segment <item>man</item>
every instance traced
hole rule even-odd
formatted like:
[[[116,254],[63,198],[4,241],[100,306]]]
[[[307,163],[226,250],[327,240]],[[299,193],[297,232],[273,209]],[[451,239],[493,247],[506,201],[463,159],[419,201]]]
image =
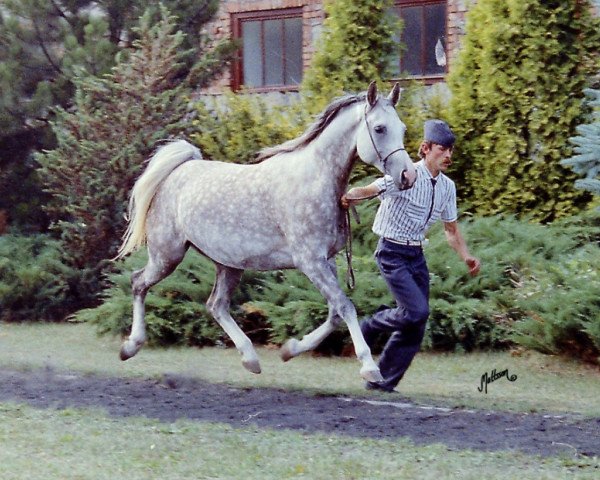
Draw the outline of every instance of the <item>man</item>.
[[[448,125],[440,120],[428,120],[424,126],[424,139],[419,149],[420,162],[416,163],[417,179],[413,187],[407,190],[398,190],[391,178],[386,176],[377,180],[368,186],[352,188],[341,199],[342,207],[347,208],[363,200],[377,196],[381,201],[372,229],[380,238],[375,254],[376,262],[397,304],[395,308],[383,308],[361,322],[361,329],[367,343],[371,346],[380,333],[386,333],[390,335],[378,363],[385,381],[379,383],[367,382],[366,388],[392,392],[401,379],[420,348],[429,314],[429,274],[422,248],[424,244],[426,231],[439,219],[443,222],[447,241],[465,263],[471,275],[477,275],[480,269],[480,261],[470,254],[465,241],[457,225],[456,189],[454,183],[444,173],[450,166],[455,137]]]

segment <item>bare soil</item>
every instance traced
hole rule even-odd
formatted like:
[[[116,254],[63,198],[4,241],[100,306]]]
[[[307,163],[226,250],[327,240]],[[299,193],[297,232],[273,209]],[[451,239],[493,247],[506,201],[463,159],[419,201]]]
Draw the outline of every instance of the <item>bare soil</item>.
[[[253,426],[278,430],[289,429],[312,433],[320,433],[389,440],[405,437],[417,444],[443,443],[453,450],[470,449],[490,451],[513,450],[536,455],[600,456],[600,418],[587,418],[576,415],[533,414],[453,409],[415,404],[398,394],[391,394],[381,398],[359,397],[316,396],[302,393],[260,388],[245,389],[204,382],[184,377],[166,376],[160,381],[149,379],[122,379],[55,371],[51,369],[24,371],[0,369],[0,402],[8,401],[28,404],[37,408],[99,408],[114,416],[141,416],[171,422],[181,419],[196,421],[226,423],[238,428]]]

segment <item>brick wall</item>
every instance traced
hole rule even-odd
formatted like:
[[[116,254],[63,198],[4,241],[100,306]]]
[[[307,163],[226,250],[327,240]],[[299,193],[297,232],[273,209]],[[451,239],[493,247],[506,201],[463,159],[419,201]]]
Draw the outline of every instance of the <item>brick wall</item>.
[[[314,39],[319,32],[324,18],[323,4],[322,0],[221,0],[219,11],[214,20],[206,26],[208,33],[216,38],[230,38],[232,34],[231,27],[231,14],[255,11],[286,8],[303,7],[303,62],[305,70],[309,66],[314,50]],[[220,93],[223,88],[231,86],[231,72],[227,71],[223,76],[214,83],[204,93],[214,94]]]
[[[460,46],[460,40],[463,34],[464,36],[465,16],[468,9],[467,4],[470,0],[448,0],[447,12],[448,14],[447,24],[448,34],[447,48],[448,52],[448,67],[451,68],[453,59],[455,58]]]
[[[231,14],[272,9],[303,7],[303,57],[304,69],[308,68],[314,52],[314,41],[320,32],[324,17],[323,0],[221,0],[219,11],[214,20],[206,26],[208,34],[217,38],[228,38],[232,36]],[[449,69],[460,45],[460,39],[464,31],[464,19],[468,2],[474,0],[448,0],[448,63]],[[227,71],[207,89],[202,93],[216,94],[220,93],[222,89],[231,86],[231,72]]]

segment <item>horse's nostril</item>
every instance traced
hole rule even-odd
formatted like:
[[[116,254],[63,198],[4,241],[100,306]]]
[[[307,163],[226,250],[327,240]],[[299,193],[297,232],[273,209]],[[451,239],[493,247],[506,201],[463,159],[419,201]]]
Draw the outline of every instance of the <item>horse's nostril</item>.
[[[410,173],[406,170],[404,170],[402,174],[403,181],[407,181],[406,182],[409,187],[413,185],[415,183],[416,179],[416,174],[412,174]]]
[[[403,170],[402,175],[402,180],[403,184],[411,186],[411,180],[407,175],[407,170]]]
[[[400,185],[402,190],[407,189],[408,185],[408,180],[406,176],[406,170],[403,170],[400,177]]]
[[[402,171],[400,181],[400,185],[402,190],[405,190],[411,188],[414,182],[409,176],[406,169]]]

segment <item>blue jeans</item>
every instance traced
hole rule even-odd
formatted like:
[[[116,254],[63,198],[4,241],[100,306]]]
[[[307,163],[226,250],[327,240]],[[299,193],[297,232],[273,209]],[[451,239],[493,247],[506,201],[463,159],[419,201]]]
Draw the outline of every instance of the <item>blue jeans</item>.
[[[397,245],[382,238],[379,242],[375,254],[377,264],[397,304],[396,308],[386,308],[378,311],[372,316],[361,322],[361,330],[369,347],[380,333],[389,333],[390,336],[379,359],[379,367],[385,382],[376,384],[381,389],[392,391],[402,378],[421,346],[429,313],[429,272],[421,247]]]

